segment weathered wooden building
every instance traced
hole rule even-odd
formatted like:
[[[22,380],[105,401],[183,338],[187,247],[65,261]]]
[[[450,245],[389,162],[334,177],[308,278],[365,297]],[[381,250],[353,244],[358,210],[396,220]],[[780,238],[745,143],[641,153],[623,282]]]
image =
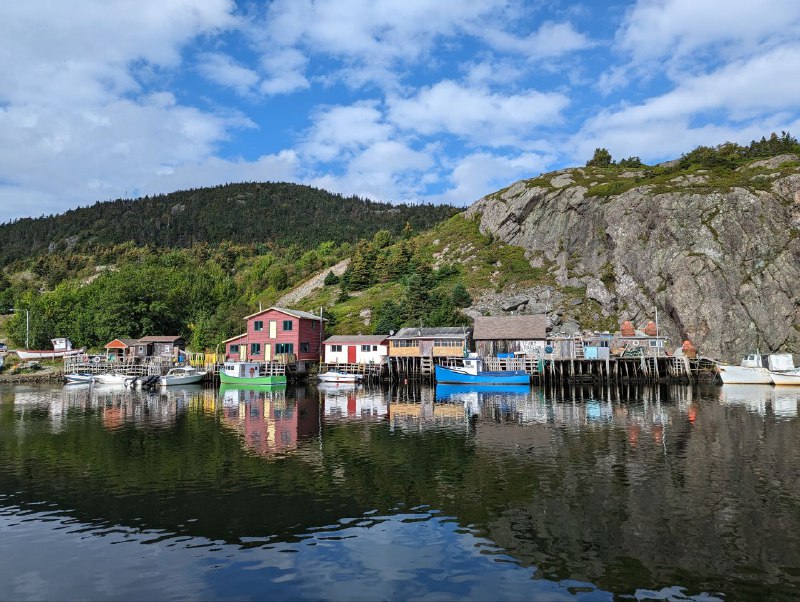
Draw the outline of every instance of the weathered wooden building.
[[[547,336],[547,318],[543,315],[510,315],[506,316],[483,316],[475,318],[473,336],[475,350],[481,357],[492,357],[504,354],[523,355],[539,357],[543,355]]]
[[[463,357],[469,348],[471,341],[471,329],[466,327],[423,327],[421,328],[404,328],[389,337],[389,363],[391,371],[400,374],[430,374],[433,370],[433,364],[446,358]]]

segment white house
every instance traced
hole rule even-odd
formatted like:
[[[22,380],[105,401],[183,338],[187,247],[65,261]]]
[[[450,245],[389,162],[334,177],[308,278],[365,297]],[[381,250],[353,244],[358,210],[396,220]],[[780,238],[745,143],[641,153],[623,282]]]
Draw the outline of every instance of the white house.
[[[389,353],[388,348],[388,335],[334,335],[324,341],[324,361],[329,364],[342,363],[356,364],[360,363],[371,364],[382,364]]]

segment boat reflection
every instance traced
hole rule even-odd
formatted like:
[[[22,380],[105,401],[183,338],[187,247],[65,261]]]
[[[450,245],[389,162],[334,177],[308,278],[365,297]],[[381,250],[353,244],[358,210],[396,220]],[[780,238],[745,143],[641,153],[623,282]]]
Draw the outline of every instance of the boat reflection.
[[[728,406],[742,406],[749,412],[765,418],[770,410],[775,417],[780,419],[795,418],[798,413],[798,402],[800,398],[800,387],[791,386],[783,387],[775,387],[768,385],[725,384],[720,387],[719,397],[721,405]]]

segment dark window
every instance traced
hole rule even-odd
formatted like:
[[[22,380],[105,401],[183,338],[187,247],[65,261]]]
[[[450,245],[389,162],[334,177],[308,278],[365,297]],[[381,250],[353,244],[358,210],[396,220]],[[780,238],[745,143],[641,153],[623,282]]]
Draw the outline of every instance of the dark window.
[[[231,345],[230,346],[230,352],[231,354],[235,354],[239,353],[239,348],[241,347],[237,344],[233,344]]]
[[[306,342],[301,342],[300,345],[300,352],[303,353],[309,353],[310,351],[310,344]]]
[[[369,345],[362,345],[361,347],[361,351],[364,352],[370,352],[371,346]]]
[[[291,320],[284,320],[283,323],[283,330],[286,331],[292,331],[293,329],[293,321]]]
[[[250,352],[251,356],[257,356],[261,354],[261,344],[259,343],[252,343],[250,346]]]
[[[342,350],[342,345],[331,345],[331,352],[341,352]]]
[[[278,354],[293,354],[293,343],[275,343],[275,352]]]
[[[263,331],[263,321],[259,320],[258,321],[254,321],[254,331]]]
[[[317,328],[317,323],[315,320],[311,325],[312,330],[316,330]]]

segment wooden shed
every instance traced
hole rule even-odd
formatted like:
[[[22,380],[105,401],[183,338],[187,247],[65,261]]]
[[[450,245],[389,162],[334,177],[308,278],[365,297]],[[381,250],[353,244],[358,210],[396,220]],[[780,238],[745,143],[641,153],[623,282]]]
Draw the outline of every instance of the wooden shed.
[[[540,357],[544,352],[546,337],[547,317],[543,315],[509,315],[505,316],[483,316],[475,318],[473,337],[476,352],[482,357],[499,356],[504,354],[523,355]]]

